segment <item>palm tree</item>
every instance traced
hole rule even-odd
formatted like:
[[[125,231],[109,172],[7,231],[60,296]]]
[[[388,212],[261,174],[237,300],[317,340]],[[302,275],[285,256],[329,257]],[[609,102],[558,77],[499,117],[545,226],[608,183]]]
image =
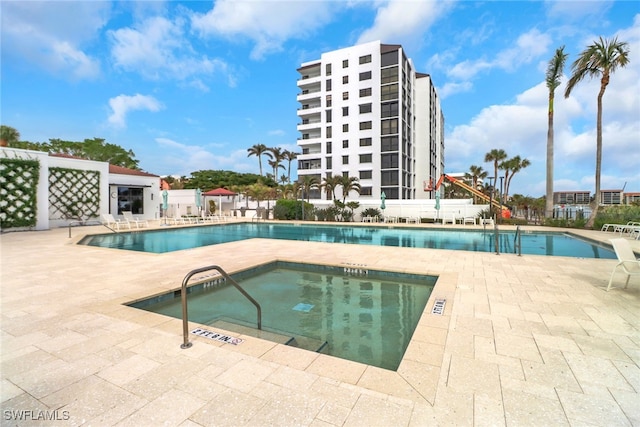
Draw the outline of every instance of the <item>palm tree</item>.
[[[300,187],[303,191],[303,195],[306,194],[306,201],[309,202],[310,198],[310,193],[312,189],[316,189],[319,187],[319,183],[317,177],[310,175],[305,175],[300,178]]]
[[[484,171],[481,166],[471,165],[468,173],[465,173],[465,177],[471,179],[472,185],[474,189],[478,190],[478,181],[483,180],[488,176],[488,172]],[[477,196],[473,193],[474,204],[477,203]]]
[[[592,228],[599,209],[600,195],[601,166],[602,154],[602,101],[606,88],[610,81],[611,74],[619,68],[625,67],[629,62],[629,48],[628,43],[618,41],[617,37],[612,40],[606,40],[601,37],[597,41],[587,47],[572,64],[572,74],[567,83],[565,94],[565,98],[569,97],[574,86],[588,76],[592,78],[600,75],[600,89],[597,99],[597,125],[596,148],[595,193],[592,204],[592,213],[584,227]]]
[[[19,142],[20,138],[20,134],[15,128],[1,124],[0,129],[0,146],[7,146],[14,143]]]
[[[510,183],[514,175],[521,170],[527,167],[532,163],[527,159],[521,159],[520,156],[515,156],[515,157],[506,161],[502,163],[503,167],[502,167],[505,171],[504,191],[500,194],[504,196],[504,198],[500,197],[503,203],[508,198]]]
[[[283,153],[283,160],[286,160],[288,163],[287,169],[288,175],[287,174],[288,182],[291,182],[291,162],[297,158],[298,154],[299,153],[292,152],[286,149]]]
[[[548,103],[548,125],[547,142],[546,165],[546,194],[545,217],[550,218],[553,212],[553,199],[554,159],[554,103],[555,89],[559,86],[565,64],[568,54],[564,53],[564,45],[555,51],[555,55],[549,62],[546,74],[546,85],[549,90]]]
[[[321,182],[321,187],[325,189],[326,195],[326,199],[328,200],[330,199],[335,200],[336,198],[335,192],[338,186],[341,185],[342,177],[341,175],[336,175],[332,176],[328,176],[324,178],[322,184]]]
[[[499,164],[507,158],[507,154],[504,150],[500,149],[494,149],[487,153],[486,153],[484,161],[487,162],[493,162],[494,166],[494,188],[498,181],[498,174]],[[500,189],[501,194],[503,189]],[[493,194],[493,189],[492,192]]]
[[[348,195],[351,191],[355,191],[360,195],[361,187],[359,183],[359,179],[355,177],[340,176],[340,184],[342,188],[342,192],[343,196],[342,203],[344,204]]]
[[[274,181],[277,181],[277,177],[278,169],[280,168],[284,169],[284,166],[280,164],[277,160],[273,159],[275,160],[268,160],[269,167],[270,166],[271,166],[273,170],[273,173],[272,177]]]
[[[263,174],[262,163],[261,158],[263,154],[268,153],[268,148],[263,144],[256,144],[251,147],[252,148],[247,149],[248,153],[248,157],[252,156],[254,155],[258,157],[259,163],[259,168],[260,173],[261,177]]]

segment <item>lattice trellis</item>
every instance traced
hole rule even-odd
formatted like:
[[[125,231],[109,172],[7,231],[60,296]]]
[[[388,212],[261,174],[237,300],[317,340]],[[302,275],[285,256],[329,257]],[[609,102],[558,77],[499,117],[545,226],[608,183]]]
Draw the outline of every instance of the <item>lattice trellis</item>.
[[[28,227],[32,227],[36,225],[37,217],[37,186],[39,179],[39,162],[36,160],[14,159],[0,158],[0,228]]]
[[[84,170],[60,168],[49,168],[49,219],[70,219],[85,220],[99,216],[100,192],[100,171]]]

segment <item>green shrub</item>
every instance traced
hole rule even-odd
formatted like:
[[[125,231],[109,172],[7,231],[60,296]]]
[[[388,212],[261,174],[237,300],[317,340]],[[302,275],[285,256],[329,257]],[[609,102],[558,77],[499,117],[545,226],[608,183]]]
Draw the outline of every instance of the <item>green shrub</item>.
[[[594,230],[600,230],[603,224],[610,223],[626,224],[629,221],[640,222],[640,206],[628,205],[616,205],[612,206],[600,207],[599,211],[594,223]]]
[[[364,217],[378,217],[378,218],[382,217],[382,214],[380,210],[376,208],[367,208],[362,211],[361,216]]]
[[[303,203],[304,205],[304,220],[314,220],[313,211],[313,205],[309,203],[298,200],[286,199],[281,199],[276,202],[274,209],[274,219],[283,220],[302,220],[302,215]]]

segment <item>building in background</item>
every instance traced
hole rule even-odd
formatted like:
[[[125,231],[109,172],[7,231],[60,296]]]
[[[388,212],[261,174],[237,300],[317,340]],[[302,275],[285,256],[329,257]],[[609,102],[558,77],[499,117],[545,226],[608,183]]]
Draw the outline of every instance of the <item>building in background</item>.
[[[298,179],[302,180],[307,176],[315,177],[320,184],[326,178],[338,175],[358,178],[361,189],[359,199],[379,199],[383,191],[388,199],[434,199],[434,183],[444,171],[444,119],[437,94],[429,75],[416,72],[411,59],[407,57],[401,45],[389,45],[376,41],[322,54],[321,59],[304,63],[298,70],[299,133],[298,145],[302,148],[298,159]],[[326,192],[316,189],[309,196],[313,199],[327,199]]]

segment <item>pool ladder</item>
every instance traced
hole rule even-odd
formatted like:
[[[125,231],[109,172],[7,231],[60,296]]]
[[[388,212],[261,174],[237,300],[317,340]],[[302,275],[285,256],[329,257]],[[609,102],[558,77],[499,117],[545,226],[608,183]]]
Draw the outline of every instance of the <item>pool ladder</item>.
[[[183,337],[183,342],[180,348],[185,349],[191,347],[192,345],[188,338],[189,334],[188,327],[187,287],[187,285],[191,277],[196,274],[212,270],[216,270],[230,283],[242,293],[257,309],[257,327],[260,331],[262,329],[261,312],[261,305],[252,297],[233,279],[220,267],[216,265],[211,265],[209,266],[203,267],[190,271],[183,280],[181,289],[182,311]]]
[[[522,255],[521,252],[521,232],[520,225],[517,225],[516,229],[516,233],[514,239],[514,253],[517,253],[519,257],[520,256]]]

